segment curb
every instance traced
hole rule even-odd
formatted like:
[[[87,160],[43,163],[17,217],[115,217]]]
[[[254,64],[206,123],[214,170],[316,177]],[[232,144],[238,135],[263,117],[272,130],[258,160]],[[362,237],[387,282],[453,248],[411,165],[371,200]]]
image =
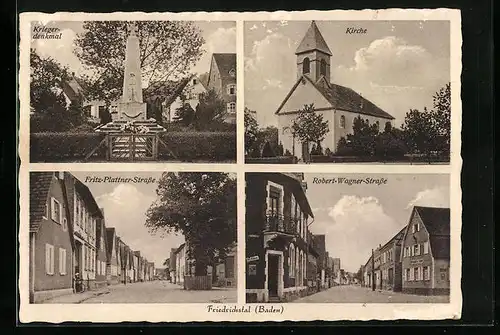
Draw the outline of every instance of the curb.
[[[90,299],[106,294],[111,293],[109,292],[111,291],[108,290],[104,291],[96,292],[89,296],[81,299],[75,302],[75,303],[79,304],[84,302]]]

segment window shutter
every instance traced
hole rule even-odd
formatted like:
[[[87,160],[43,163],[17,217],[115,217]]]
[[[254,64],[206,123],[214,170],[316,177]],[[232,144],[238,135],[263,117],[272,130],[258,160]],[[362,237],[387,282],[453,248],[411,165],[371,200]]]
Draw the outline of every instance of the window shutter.
[[[46,274],[50,274],[50,246],[51,245],[47,244],[45,246],[45,268]]]

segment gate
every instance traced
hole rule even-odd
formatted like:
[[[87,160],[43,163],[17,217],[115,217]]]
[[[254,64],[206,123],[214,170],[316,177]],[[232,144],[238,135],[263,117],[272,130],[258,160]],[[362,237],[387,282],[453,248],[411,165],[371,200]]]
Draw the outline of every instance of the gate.
[[[156,134],[108,134],[108,160],[129,160],[133,161],[140,160],[156,160],[158,155],[158,139]]]

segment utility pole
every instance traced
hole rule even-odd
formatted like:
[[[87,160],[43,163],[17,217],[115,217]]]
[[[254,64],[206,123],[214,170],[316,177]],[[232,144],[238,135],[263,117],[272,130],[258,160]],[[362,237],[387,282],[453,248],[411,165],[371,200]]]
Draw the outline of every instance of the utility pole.
[[[371,281],[372,291],[375,291],[375,279],[374,262],[374,250],[372,249],[372,277],[371,275],[372,279]]]

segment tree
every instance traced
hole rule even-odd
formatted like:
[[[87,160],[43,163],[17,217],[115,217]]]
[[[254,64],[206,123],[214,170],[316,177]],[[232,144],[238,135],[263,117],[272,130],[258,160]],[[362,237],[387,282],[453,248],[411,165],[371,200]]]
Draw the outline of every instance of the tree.
[[[194,125],[197,130],[203,130],[207,128],[211,125],[215,123],[223,123],[227,115],[226,103],[222,100],[214,89],[211,89],[199,95],[199,102],[196,107]]]
[[[450,82],[433,95],[433,109],[430,114],[433,122],[434,132],[436,136],[435,140],[436,150],[446,155],[449,155],[450,149],[450,144],[451,126],[450,122],[451,118],[451,86]]]
[[[173,119],[173,120],[180,123],[184,126],[187,127],[192,124],[195,118],[195,112],[189,103],[185,103],[175,110],[175,115]]]
[[[216,266],[218,259],[223,259],[236,240],[236,180],[225,173],[217,173],[169,172],[163,174],[159,181],[156,192],[158,198],[150,207],[147,212],[147,219],[145,224],[152,233],[163,231],[169,233],[182,233],[189,247],[187,251],[190,258],[194,260],[195,276],[206,276],[208,265]]]
[[[352,134],[348,134],[346,138],[341,137],[337,145],[337,151],[339,154],[359,156],[369,156],[374,154],[379,132],[378,125],[375,123],[371,125],[359,115],[353,120],[353,130]],[[385,129],[390,129],[387,125]]]
[[[413,152],[422,153],[429,157],[434,145],[434,140],[437,135],[435,126],[434,127],[432,118],[428,110],[425,107],[423,113],[416,109],[412,109],[406,114],[403,126],[402,127],[405,137],[405,141],[409,149]]]
[[[154,90],[148,90],[147,94],[153,95],[172,79],[185,76],[193,65],[199,60],[203,53],[202,47],[204,40],[199,29],[190,21],[154,21],[135,21],[140,45],[140,60],[142,81],[148,85],[152,83],[157,83]],[[90,84],[87,94],[90,99],[97,99],[110,102],[119,98],[121,94],[124,71],[123,65],[125,57],[126,40],[128,36],[127,21],[86,21],[83,25],[84,32],[77,35],[74,52],[79,59],[90,71],[91,75],[85,76]]]
[[[315,113],[314,108],[314,104],[309,105],[305,105],[303,109],[299,111],[299,112],[296,118],[293,122],[291,127],[293,135],[297,136],[302,143],[309,143],[311,142],[320,145],[320,142],[323,141],[326,135],[329,131],[328,121],[323,119],[323,114]]]
[[[256,112],[249,109],[249,108],[245,107],[244,112],[244,125],[245,133],[244,138],[245,154],[249,154],[254,148],[254,144],[258,141],[259,128],[258,123],[255,117]]]

